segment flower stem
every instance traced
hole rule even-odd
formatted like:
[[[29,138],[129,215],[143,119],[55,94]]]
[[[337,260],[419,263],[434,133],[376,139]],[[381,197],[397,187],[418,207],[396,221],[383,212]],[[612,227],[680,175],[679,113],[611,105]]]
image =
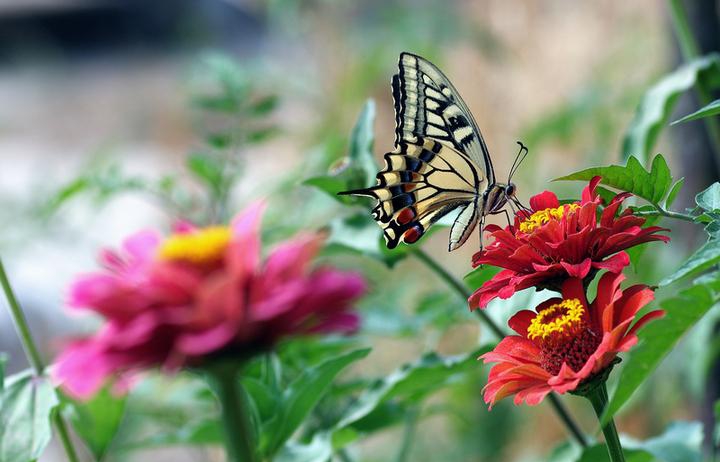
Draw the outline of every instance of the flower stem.
[[[472,295],[471,292],[463,282],[459,280],[451,274],[426,252],[419,248],[413,248],[413,254],[439,277],[445,282],[461,297],[466,300]],[[475,310],[475,312],[482,321],[493,333],[497,338],[501,339],[507,335],[483,310]]]
[[[605,442],[610,458],[611,462],[624,462],[625,460],[623,452],[613,418],[602,428],[605,438]],[[603,415],[608,399],[606,384],[604,382],[584,396],[590,401],[599,420],[602,419]]]
[[[409,410],[407,413],[401,448],[396,458],[396,462],[407,462],[410,458],[410,453],[412,448],[420,413],[418,409],[414,408]]]
[[[699,57],[701,52],[691,29],[686,12],[683,7],[681,0],[669,0],[668,2],[671,18],[677,37],[684,60],[688,62]],[[703,121],[715,155],[716,160],[720,161],[720,124],[715,117],[705,117]],[[704,106],[710,103],[712,99],[710,93],[701,79],[697,79],[695,83],[695,88],[701,105]]]
[[[210,370],[211,384],[219,400],[221,407],[221,415],[225,436],[225,443],[228,462],[259,462],[254,441],[254,431],[248,410],[246,394],[239,380],[239,367],[231,364],[221,364]]]
[[[413,248],[413,254],[448,285],[452,289],[461,297],[466,300],[471,296],[471,292],[464,283],[453,276],[434,259],[420,248]],[[553,394],[549,395],[550,404],[570,433],[576,440],[581,447],[587,447],[588,445],[579,427],[572,417],[567,409],[558,398]],[[507,334],[482,310],[476,310],[475,312],[490,329],[495,334],[498,339],[504,338]]]
[[[11,286],[1,258],[0,258],[0,283],[7,301],[11,316],[19,336],[28,361],[38,377],[44,375],[45,366],[38,349],[34,341],[28,325],[27,320]],[[55,410],[50,417],[63,446],[69,462],[78,462],[79,458],[72,442],[65,422],[60,413]]]
[[[664,209],[663,207],[655,203],[651,203],[656,210],[652,211],[639,211],[635,212],[635,215],[640,216],[660,216],[686,221],[694,223],[696,218],[691,215],[685,214]]]

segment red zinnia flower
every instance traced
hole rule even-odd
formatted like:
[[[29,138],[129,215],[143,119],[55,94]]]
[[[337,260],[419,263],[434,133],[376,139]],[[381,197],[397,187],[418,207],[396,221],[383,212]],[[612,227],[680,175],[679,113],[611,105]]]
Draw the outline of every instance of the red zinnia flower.
[[[629,208],[617,215],[622,202],[632,194],[625,193],[617,194],[598,216],[597,211],[602,201],[595,191],[601,177],[594,177],[583,191],[581,202],[561,205],[554,193],[547,191],[530,198],[531,212],[520,211],[516,214],[514,226],[502,228],[489,224],[485,229],[491,232],[494,242],[473,256],[473,267],[486,264],[506,268],[473,293],[469,300],[470,309],[483,308],[495,297],[506,299],[518,291],[532,286],[557,289],[567,277],[583,279],[601,269],[617,273],[629,264],[629,256],[623,250],[650,241],[669,241],[669,237],[655,233],[669,230],[656,226],[641,228],[646,219],[633,215]]]
[[[561,394],[576,389],[578,385],[604,371],[614,360],[618,352],[628,351],[638,340],[635,332],[651,319],[665,315],[662,310],[651,311],[640,318],[631,326],[639,310],[653,299],[653,292],[644,285],[634,285],[623,291],[618,287],[625,277],[621,274],[606,272],[600,279],[596,298],[591,305],[587,303],[582,279],[574,278],[567,279],[562,286],[562,298],[553,298],[540,304],[535,311],[523,310],[514,315],[507,324],[520,335],[507,336],[490,352],[481,357],[487,363],[496,363],[490,371],[488,382],[484,390],[484,400],[491,406],[502,398],[515,394],[514,404],[536,405],[550,392],[555,391]]]
[[[311,262],[322,244],[316,236],[305,236],[280,244],[262,263],[260,255],[259,222],[264,206],[256,203],[235,218],[230,227],[218,226],[199,229],[185,223],[172,235],[164,240],[155,232],[141,232],[126,240],[121,253],[106,251],[100,255],[105,270],[78,279],[70,289],[70,306],[94,311],[106,318],[102,329],[94,335],[71,343],[56,362],[55,375],[69,393],[78,397],[89,397],[111,376],[119,381],[115,384],[121,386],[138,371],[155,366],[173,370],[186,365],[200,365],[205,358],[222,354],[244,357],[271,346],[284,336],[322,332],[350,332],[358,327],[358,317],[352,310],[352,303],[365,291],[365,281],[358,275],[326,267],[312,269]]]

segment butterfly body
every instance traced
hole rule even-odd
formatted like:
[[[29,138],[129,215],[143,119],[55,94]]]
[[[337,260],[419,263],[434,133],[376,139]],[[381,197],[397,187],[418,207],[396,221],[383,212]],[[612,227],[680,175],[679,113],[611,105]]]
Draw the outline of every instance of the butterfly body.
[[[377,199],[372,215],[383,229],[387,247],[393,249],[400,242],[411,244],[419,240],[429,227],[443,216],[460,207],[460,212],[451,228],[449,250],[454,250],[464,244],[479,222],[482,226],[485,216],[503,212],[505,204],[514,198],[515,184],[496,183],[491,160],[483,138],[469,110],[452,85],[437,67],[420,57],[404,52],[399,59],[399,73],[393,76],[392,85],[396,116],[396,131],[395,150],[384,155],[385,168],[377,174],[377,184],[373,187],[340,193],[367,196]]]

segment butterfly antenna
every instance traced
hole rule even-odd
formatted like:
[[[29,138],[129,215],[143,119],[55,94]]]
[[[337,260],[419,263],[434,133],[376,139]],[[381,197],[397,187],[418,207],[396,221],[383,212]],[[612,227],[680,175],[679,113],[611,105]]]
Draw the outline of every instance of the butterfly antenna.
[[[508,179],[508,183],[509,183],[519,167],[529,152],[528,148],[520,141],[516,141],[520,148],[518,153],[513,163],[509,173]]]

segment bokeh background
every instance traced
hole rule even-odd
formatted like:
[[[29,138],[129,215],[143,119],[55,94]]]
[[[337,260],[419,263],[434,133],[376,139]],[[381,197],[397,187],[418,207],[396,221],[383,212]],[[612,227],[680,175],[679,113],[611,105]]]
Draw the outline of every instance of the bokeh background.
[[[68,335],[92,329],[98,320],[70,315],[64,310],[64,291],[73,274],[92,269],[97,247],[118,244],[122,237],[142,227],[168,228],[177,209],[202,216],[203,208],[179,196],[174,209],[161,201],[153,188],[169,187],[158,178],[170,177],[185,188],[194,188],[185,167],[187,154],[207,148],[208,127],[235,123],[246,139],[233,153],[242,172],[228,194],[228,214],[257,197],[270,197],[269,240],[285,237],[300,229],[322,230],[340,210],[334,200],[302,184],[304,179],[325,172],[346,153],[349,132],[368,97],[376,100],[376,158],[392,148],[394,121],[389,82],[401,50],[424,55],[443,69],[463,95],[484,133],[501,178],[508,172],[519,139],[530,147],[530,155],[516,176],[521,200],[549,186],[567,197],[578,193],[580,185],[547,183],[553,178],[587,167],[620,161],[622,136],[644,91],[679,60],[665,5],[655,0],[578,2],[567,0],[407,1],[279,0],[188,0],[166,1],[3,0],[0,9],[0,251],[46,357],[51,359]],[[433,275],[409,258],[391,270],[362,258],[327,256],[340,265],[367,270],[374,290],[364,305],[363,340],[375,349],[350,375],[382,375],[432,349],[451,354],[473,351],[484,334],[461,300],[455,299]],[[479,393],[487,370],[478,369],[426,403],[439,411],[420,422],[411,452],[413,461],[542,461],[564,438],[564,429],[546,406],[517,409],[505,403],[488,413]],[[688,353],[699,347],[690,340],[672,357],[620,419],[620,428],[638,439],[659,433],[671,418],[697,418],[703,409],[702,384],[691,381],[703,360]],[[683,202],[713,179],[712,169],[703,168],[702,136],[673,129],[658,148],[689,183]],[[256,113],[209,118],[198,96],[231,72],[258,107]],[[398,425],[363,440],[354,450],[361,461],[392,461],[403,442],[403,427]],[[110,460],[222,460],[217,450],[179,447],[120,452]],[[447,230],[429,237],[422,246],[460,278],[470,270],[471,245],[450,254],[446,253]],[[683,258],[658,247],[638,269],[647,281],[669,272]],[[18,371],[26,365],[8,316],[0,309],[0,350],[10,352],[10,371]],[[566,400],[588,430],[594,425],[587,404],[573,397]],[[51,446],[42,461],[63,460],[60,448]],[[701,6],[715,3],[698,1],[689,10],[702,19]],[[680,238],[690,245],[700,238],[687,233]],[[418,305],[428,315],[418,322]]]

